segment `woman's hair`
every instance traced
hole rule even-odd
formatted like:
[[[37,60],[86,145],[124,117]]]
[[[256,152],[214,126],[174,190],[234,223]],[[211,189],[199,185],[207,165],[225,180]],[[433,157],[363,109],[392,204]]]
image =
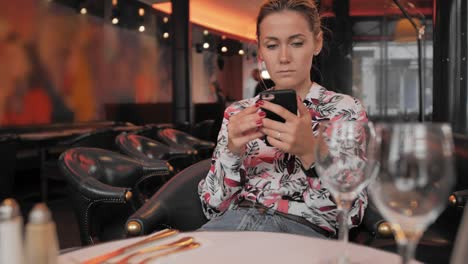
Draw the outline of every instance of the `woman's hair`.
[[[257,19],[256,29],[257,39],[259,39],[260,35],[260,25],[264,18],[271,14],[283,11],[294,11],[304,16],[304,17],[308,22],[311,31],[316,35],[320,33],[321,29],[321,23],[319,14],[318,9],[316,5],[314,0],[267,0],[261,7]]]

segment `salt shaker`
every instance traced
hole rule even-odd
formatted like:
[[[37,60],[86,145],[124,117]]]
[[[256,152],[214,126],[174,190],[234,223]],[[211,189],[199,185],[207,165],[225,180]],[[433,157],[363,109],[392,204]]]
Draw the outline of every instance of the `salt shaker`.
[[[14,199],[5,199],[0,205],[0,263],[22,264],[24,263],[23,254],[23,220],[21,216],[19,207]]]
[[[58,244],[55,224],[52,219],[50,211],[44,203],[40,203],[35,205],[29,216],[28,222],[26,226],[25,249],[26,247],[26,263],[45,264],[56,264],[58,260]]]

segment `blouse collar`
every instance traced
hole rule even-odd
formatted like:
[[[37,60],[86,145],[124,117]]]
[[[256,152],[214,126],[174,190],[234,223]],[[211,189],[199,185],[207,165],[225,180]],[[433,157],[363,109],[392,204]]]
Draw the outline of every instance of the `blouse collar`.
[[[315,82],[313,82],[310,89],[305,98],[306,99],[310,100],[311,99],[319,99],[321,96],[326,90],[325,88]]]

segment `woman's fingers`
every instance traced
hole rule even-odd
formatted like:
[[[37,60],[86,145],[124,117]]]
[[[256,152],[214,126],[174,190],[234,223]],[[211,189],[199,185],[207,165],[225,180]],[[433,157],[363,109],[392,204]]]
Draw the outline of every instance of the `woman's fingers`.
[[[234,118],[238,119],[254,113],[258,110],[258,107],[254,105],[255,106],[251,106],[244,109],[238,113],[231,117],[231,119]]]
[[[260,129],[261,132],[266,135],[270,138],[273,138],[279,141],[286,143],[291,142],[291,136],[287,133],[276,130],[264,127]]]
[[[249,133],[242,137],[238,138],[238,141],[243,145],[247,144],[248,142],[259,138],[264,136],[264,134],[262,132],[258,131],[250,133]]]
[[[263,124],[263,120],[262,122],[263,117],[262,112],[258,113],[255,113],[244,116],[242,118],[238,119],[232,120],[229,125],[230,135],[231,136],[235,137],[242,136],[247,132],[250,130],[255,129],[262,126]]]
[[[263,121],[263,127],[266,128],[277,131],[282,132],[286,131],[287,129],[287,124],[273,120],[266,118]]]

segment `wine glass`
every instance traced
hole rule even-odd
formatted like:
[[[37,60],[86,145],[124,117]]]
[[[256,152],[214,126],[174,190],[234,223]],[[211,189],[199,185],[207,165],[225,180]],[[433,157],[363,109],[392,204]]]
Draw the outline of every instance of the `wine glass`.
[[[381,213],[391,224],[403,263],[407,263],[413,258],[418,241],[429,224],[435,221],[446,205],[455,181],[454,176],[453,146],[451,128],[446,124],[422,123],[409,123],[405,124],[380,124],[376,126],[377,154],[380,164],[380,172],[373,183],[369,187],[372,199]]]
[[[353,202],[369,183],[373,177],[377,174],[378,164],[374,158],[375,132],[372,123],[361,121],[336,121],[334,122],[321,122],[319,126],[319,132],[315,146],[315,167],[323,186],[328,189],[335,200],[338,209],[341,214],[339,218],[339,239],[342,240],[344,247],[344,254],[337,261],[341,263],[348,262],[347,250],[348,236],[348,221],[350,221],[348,214]]]

